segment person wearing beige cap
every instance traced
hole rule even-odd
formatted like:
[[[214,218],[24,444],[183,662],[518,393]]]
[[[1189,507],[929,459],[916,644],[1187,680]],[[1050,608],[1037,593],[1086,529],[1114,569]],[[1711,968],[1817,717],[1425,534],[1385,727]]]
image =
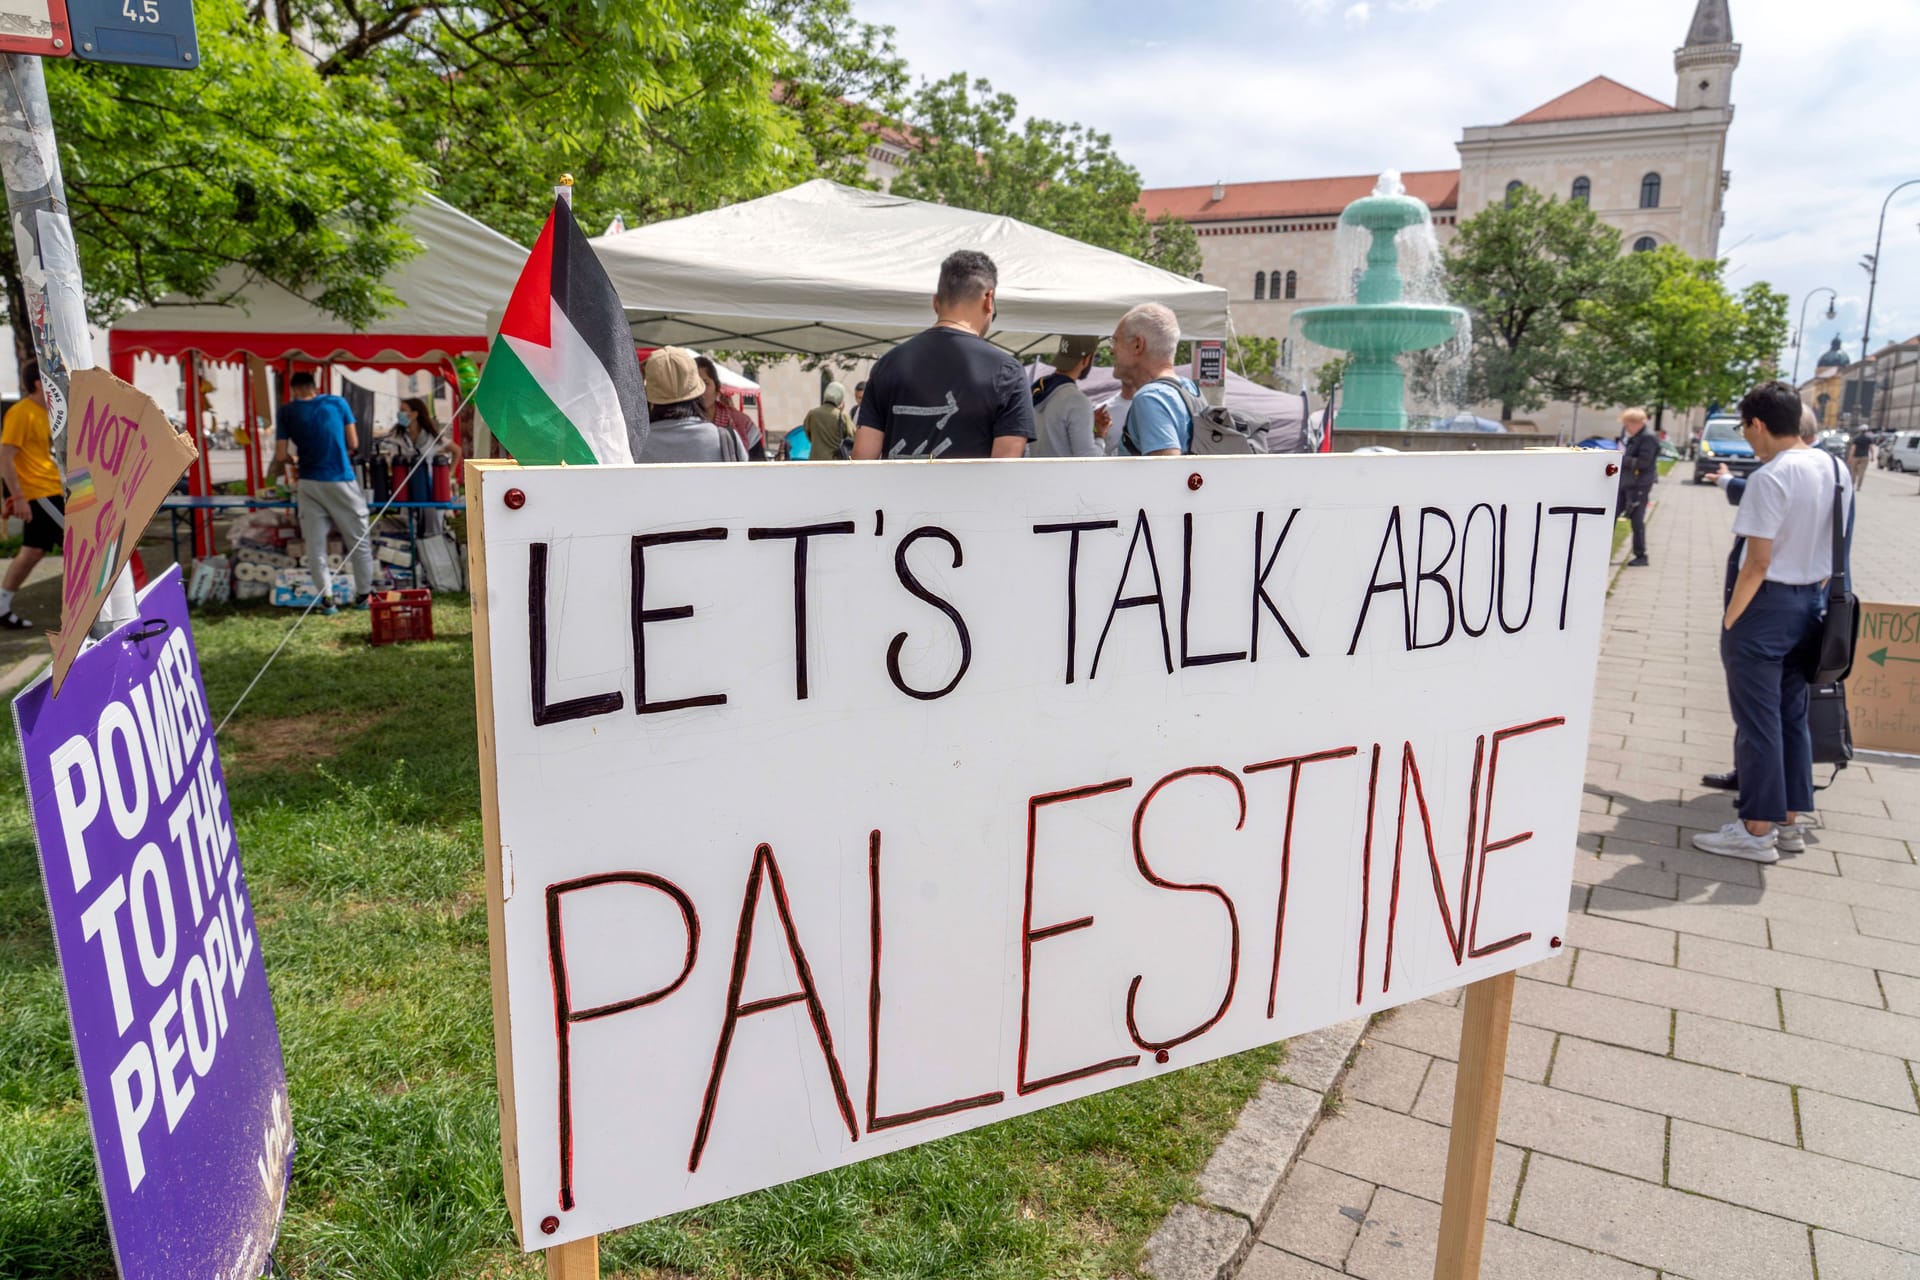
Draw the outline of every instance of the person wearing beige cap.
[[[702,406],[704,388],[693,353],[683,348],[664,347],[651,352],[643,367],[643,384],[650,415],[650,428],[644,441],[634,441],[634,460],[638,463],[715,462],[745,461],[745,452],[738,433],[707,421]]]
[[[850,444],[854,429],[852,421],[843,407],[846,397],[845,387],[837,382],[830,382],[823,392],[823,402],[805,415],[803,423],[810,445],[809,460],[838,460],[850,456]]]
[[[1100,340],[1094,336],[1063,336],[1053,362],[1054,372],[1034,383],[1033,392],[1036,437],[1028,453],[1028,457],[1104,457],[1105,447],[1097,437],[1095,412],[1090,400],[1077,384],[1091,371]]]

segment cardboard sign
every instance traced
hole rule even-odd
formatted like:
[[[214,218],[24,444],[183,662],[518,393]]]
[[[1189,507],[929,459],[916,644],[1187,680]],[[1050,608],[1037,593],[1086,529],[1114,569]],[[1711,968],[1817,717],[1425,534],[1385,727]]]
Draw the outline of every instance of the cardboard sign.
[[[1920,605],[1862,602],[1855,665],[1847,681],[1848,707],[1855,748],[1920,755]]]
[[[177,566],[141,592],[139,618],[79,656],[57,701],[44,677],[13,702],[34,825],[114,1252],[122,1280],[260,1276],[278,1232],[292,1143],[280,1044]]]
[[[198,455],[193,442],[176,432],[152,398],[101,368],[74,372],[69,383],[69,439],[61,630],[53,638],[52,689],[57,695],[117,576],[131,558],[139,537],[169,492]]]
[[[1571,453],[861,464],[815,467],[473,467],[469,472],[479,711],[508,1200],[529,1248],[561,1243],[887,1152],[1449,989],[1548,957],[1565,928],[1615,490],[1601,457]]]

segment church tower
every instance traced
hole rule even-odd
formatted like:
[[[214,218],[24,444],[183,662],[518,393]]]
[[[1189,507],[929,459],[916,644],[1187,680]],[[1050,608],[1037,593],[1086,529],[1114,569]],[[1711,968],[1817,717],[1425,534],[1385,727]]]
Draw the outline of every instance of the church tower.
[[[1731,78],[1739,61],[1741,48],[1733,39],[1728,0],[1699,0],[1684,46],[1675,51],[1674,63],[1677,79],[1675,105],[1678,110],[1729,109],[1731,102]]]

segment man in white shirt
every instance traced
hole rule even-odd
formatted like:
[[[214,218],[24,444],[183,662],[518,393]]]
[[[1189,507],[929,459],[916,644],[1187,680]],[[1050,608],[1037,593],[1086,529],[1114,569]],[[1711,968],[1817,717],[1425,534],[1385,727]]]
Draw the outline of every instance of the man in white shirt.
[[[1804,850],[1804,835],[1797,820],[1813,808],[1811,742],[1807,719],[1808,694],[1804,671],[1819,636],[1826,599],[1826,581],[1833,571],[1833,506],[1837,487],[1842,504],[1851,505],[1851,482],[1835,458],[1807,446],[1799,435],[1802,407],[1797,391],[1783,382],[1769,381],[1752,388],[1738,408],[1744,436],[1764,465],[1749,478],[1733,528],[1744,549],[1728,596],[1720,645],[1736,732],[1735,763],[1740,784],[1739,819],[1714,832],[1696,834],[1693,844],[1706,851],[1763,863],[1777,862],[1779,852]]]

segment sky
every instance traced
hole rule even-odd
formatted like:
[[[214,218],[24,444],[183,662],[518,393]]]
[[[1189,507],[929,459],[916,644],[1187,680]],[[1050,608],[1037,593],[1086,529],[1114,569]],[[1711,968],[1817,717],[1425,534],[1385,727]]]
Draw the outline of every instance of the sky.
[[[1669,103],[1675,92],[1672,52],[1685,38],[1695,0],[1241,0],[1202,5],[1161,0],[978,0],[935,6],[922,0],[853,0],[859,18],[895,27],[897,46],[917,81],[964,71],[1016,96],[1026,113],[1104,130],[1150,187],[1458,167],[1455,145],[1463,126],[1502,123],[1602,73]],[[1837,290],[1837,319],[1826,321],[1824,292],[1808,305],[1801,380],[1835,334],[1858,356],[1869,281],[1858,261],[1872,250],[1882,202],[1897,183],[1920,177],[1919,3],[1914,0],[1730,0],[1735,39],[1742,45],[1726,164],[1732,175],[1720,245],[1732,289],[1763,279],[1788,295],[1793,327],[1811,290]],[[1920,333],[1920,183],[1892,197],[1872,321],[1872,347]]]

